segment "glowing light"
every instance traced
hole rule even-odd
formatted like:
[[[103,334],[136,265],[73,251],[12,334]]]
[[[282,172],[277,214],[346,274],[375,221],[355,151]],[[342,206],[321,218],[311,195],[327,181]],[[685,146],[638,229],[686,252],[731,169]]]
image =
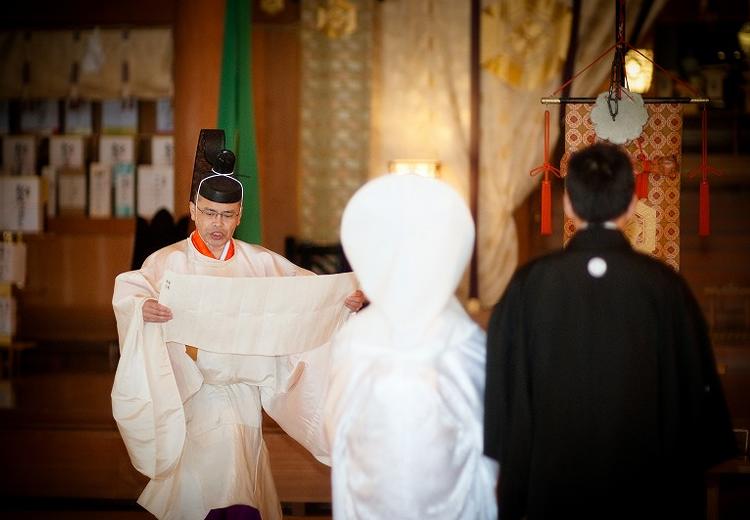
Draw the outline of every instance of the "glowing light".
[[[746,57],[750,57],[750,22],[746,22],[741,28],[737,35],[739,44]]]
[[[439,175],[440,162],[436,160],[401,159],[400,159],[390,161],[388,165],[388,172],[392,174],[413,174],[426,177],[437,178]]]
[[[648,60],[653,60],[653,50],[647,49],[638,49],[638,53],[631,49],[626,53],[625,60],[625,68],[629,89],[633,92],[640,93],[644,93],[648,91],[651,85],[653,73],[653,63]]]

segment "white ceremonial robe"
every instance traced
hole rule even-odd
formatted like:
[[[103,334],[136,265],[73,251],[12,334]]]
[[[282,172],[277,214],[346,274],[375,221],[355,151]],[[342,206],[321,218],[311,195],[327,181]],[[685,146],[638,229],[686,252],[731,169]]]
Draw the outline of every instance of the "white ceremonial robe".
[[[143,323],[142,304],[149,298],[159,298],[162,285],[169,273],[218,277],[286,277],[312,274],[271,251],[235,240],[235,255],[228,260],[221,261],[203,256],[188,239],[159,250],[148,258],[141,269],[121,274],[116,279],[113,301],[117,321],[121,353],[112,393],[113,412],[134,466],[151,479],[137,502],[160,519],[203,519],[211,509],[243,504],[258,508],[264,520],[282,518],[261,430],[262,408],[321,461],[327,462],[328,451],[321,430],[322,390],[327,377],[329,349],[327,345],[285,356],[241,355],[200,350],[195,362],[186,353],[184,344],[167,340],[169,332],[163,323]]]
[[[368,519],[473,520],[497,518],[495,491],[498,469],[496,463],[482,454],[483,393],[485,374],[485,334],[461,307],[453,294],[470,256],[474,236],[471,218],[461,198],[441,182],[408,175],[380,177],[364,186],[351,200],[344,213],[341,236],[345,252],[371,304],[346,323],[333,340],[330,384],[325,407],[325,430],[331,444],[333,511],[336,520]]]

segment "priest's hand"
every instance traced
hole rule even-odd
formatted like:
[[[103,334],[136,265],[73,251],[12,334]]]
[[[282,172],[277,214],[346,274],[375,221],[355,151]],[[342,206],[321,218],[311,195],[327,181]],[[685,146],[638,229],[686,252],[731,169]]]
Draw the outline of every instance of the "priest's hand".
[[[364,293],[360,290],[356,290],[356,291],[349,295],[344,302],[346,306],[350,311],[355,312],[359,311],[366,303],[369,303],[365,297]]]
[[[143,303],[142,310],[143,318],[144,322],[165,322],[171,320],[173,316],[171,310],[167,307],[158,303],[158,301],[154,299],[148,299]]]

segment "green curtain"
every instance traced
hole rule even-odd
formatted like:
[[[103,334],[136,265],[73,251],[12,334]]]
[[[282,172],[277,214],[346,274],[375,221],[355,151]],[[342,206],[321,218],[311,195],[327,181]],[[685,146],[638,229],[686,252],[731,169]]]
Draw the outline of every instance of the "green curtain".
[[[226,131],[227,147],[235,152],[237,158],[236,171],[243,185],[244,195],[242,220],[235,233],[235,237],[246,242],[257,243],[261,241],[260,201],[256,144],[250,75],[251,29],[250,0],[226,0],[223,52],[221,71],[219,102],[218,127]]]

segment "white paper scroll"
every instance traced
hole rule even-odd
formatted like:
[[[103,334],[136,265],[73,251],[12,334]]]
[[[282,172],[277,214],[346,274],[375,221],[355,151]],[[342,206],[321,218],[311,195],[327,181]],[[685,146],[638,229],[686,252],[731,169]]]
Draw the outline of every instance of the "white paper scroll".
[[[343,302],[357,287],[357,281],[352,273],[316,276],[235,278],[176,274],[167,271],[158,301],[172,310],[173,319],[164,324],[164,340],[181,343],[216,353],[272,356],[299,353],[325,344],[348,317],[350,312]]]
[[[85,164],[84,141],[83,136],[69,135],[50,136],[49,147],[49,165],[56,168],[84,168]]]
[[[112,216],[112,193],[113,189],[112,174],[112,166],[100,163],[91,163],[89,171],[89,179],[88,202],[89,216],[95,218],[108,218]]]
[[[166,136],[153,136],[151,139],[151,164],[157,166],[174,166],[174,139],[172,135]]]
[[[120,163],[134,163],[136,158],[135,151],[135,142],[133,136],[113,136],[105,135],[100,137],[99,146],[99,163],[114,165]]]
[[[131,163],[118,163],[113,166],[114,190],[114,196],[115,216],[119,218],[128,218],[134,216],[135,200],[135,166]]]
[[[59,173],[57,181],[58,210],[60,214],[76,215],[85,213],[87,198],[87,182],[85,170],[81,169],[61,169]]]
[[[0,283],[14,284],[21,289],[25,286],[26,276],[26,265],[27,253],[26,244],[22,242],[1,241],[0,244]]]
[[[31,176],[35,175],[36,169],[36,138],[31,135],[26,135],[22,136],[3,136],[3,168],[6,175],[17,176]]]
[[[170,166],[139,165],[137,171],[137,211],[138,215],[148,220],[152,219],[157,212],[161,209],[165,209],[174,215],[174,169]]]
[[[28,176],[14,177],[0,176],[0,229],[7,231],[19,231],[31,233],[40,232],[43,227],[41,191],[41,178],[36,176]]]

